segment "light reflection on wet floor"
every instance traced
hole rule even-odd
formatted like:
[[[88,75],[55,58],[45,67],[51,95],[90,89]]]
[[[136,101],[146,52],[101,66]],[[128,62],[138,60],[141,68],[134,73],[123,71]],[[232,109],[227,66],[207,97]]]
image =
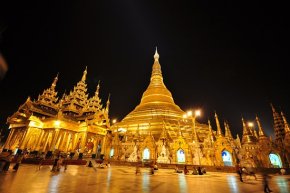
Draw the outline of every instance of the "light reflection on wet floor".
[[[135,168],[131,167],[119,167],[115,166],[105,169],[100,169],[90,168],[83,166],[69,166],[67,171],[62,171],[58,173],[50,173],[50,166],[45,166],[39,170],[33,165],[21,165],[19,172],[0,173],[0,193],[41,193],[52,192],[56,193],[73,192],[81,193],[88,192],[92,193],[97,192],[112,192],[116,193],[129,192],[137,192],[148,193],[152,192],[171,193],[175,192],[183,193],[200,192],[205,193],[212,192],[233,193],[256,192],[262,192],[262,180],[260,175],[257,180],[251,179],[246,179],[244,183],[240,182],[236,174],[216,173],[209,173],[203,176],[187,175],[174,173],[173,170],[165,169],[158,170],[154,175],[149,175],[149,169],[145,168],[141,169],[141,175],[135,175]],[[275,192],[288,193],[290,176],[275,176],[270,179],[270,187]]]

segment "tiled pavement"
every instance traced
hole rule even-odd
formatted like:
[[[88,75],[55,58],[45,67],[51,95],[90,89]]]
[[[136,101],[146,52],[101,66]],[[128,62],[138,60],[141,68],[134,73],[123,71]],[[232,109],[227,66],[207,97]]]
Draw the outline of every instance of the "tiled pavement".
[[[131,192],[137,193],[141,192],[145,193],[149,192],[168,193],[210,193],[227,193],[232,192],[236,193],[257,192],[263,192],[261,176],[258,175],[258,180],[250,179],[245,179],[244,183],[240,182],[236,174],[220,173],[208,173],[202,176],[178,174],[168,169],[160,169],[153,175],[149,175],[149,169],[145,168],[141,169],[141,174],[135,175],[135,168],[131,167],[112,166],[111,168],[102,169],[98,168],[89,168],[85,166],[68,166],[68,170],[55,173],[50,172],[50,166],[43,166],[39,171],[37,166],[33,165],[21,165],[17,172],[10,171],[6,173],[0,173],[0,193],[42,193],[46,192],[63,193],[95,193],[112,192],[116,193]],[[289,182],[290,176],[272,176],[269,185],[274,192],[288,193],[290,188]]]

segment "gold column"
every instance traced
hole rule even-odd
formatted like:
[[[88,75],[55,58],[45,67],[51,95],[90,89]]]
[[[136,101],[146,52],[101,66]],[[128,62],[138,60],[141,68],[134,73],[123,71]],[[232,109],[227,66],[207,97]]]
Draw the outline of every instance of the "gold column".
[[[34,151],[35,150],[37,151],[41,148],[39,147],[41,142],[44,135],[44,131],[42,128],[40,131],[40,135],[34,147]]]
[[[66,143],[64,148],[64,152],[67,152],[68,150],[69,145],[70,143],[71,137],[71,133],[68,133],[67,136]]]
[[[56,139],[55,149],[59,149],[60,151],[62,140],[63,142],[64,131],[60,131],[59,134],[57,141]]]
[[[42,152],[43,151],[45,151],[50,137],[52,135],[51,131],[48,131],[47,134],[47,138],[46,136],[45,142],[43,148]]]
[[[52,142],[49,149],[51,150],[49,151],[54,151],[55,149],[55,145],[57,141],[60,129],[59,131],[59,129],[55,129],[53,139],[52,137]]]
[[[44,147],[46,144],[49,133],[49,131],[44,131],[43,137],[42,138],[39,144],[39,151],[44,151]]]
[[[78,141],[78,133],[74,133],[73,138],[72,150],[75,151],[76,150],[76,146]]]
[[[87,132],[83,132],[83,134],[81,142],[81,148],[80,152],[83,152],[84,151],[87,139]]]
[[[29,137],[31,128],[29,127],[24,134],[19,146],[21,148],[19,149],[24,149],[26,145],[27,141]]]
[[[101,150],[101,154],[105,154],[106,146],[105,148],[106,144],[107,134],[106,137],[105,135],[101,141],[101,148],[102,146]]]
[[[66,143],[67,133],[67,131],[65,131],[62,136],[62,138],[61,142],[59,146],[59,150],[63,151],[64,147]]]
[[[94,138],[94,145],[93,150],[93,154],[96,154],[97,152],[97,138]]]

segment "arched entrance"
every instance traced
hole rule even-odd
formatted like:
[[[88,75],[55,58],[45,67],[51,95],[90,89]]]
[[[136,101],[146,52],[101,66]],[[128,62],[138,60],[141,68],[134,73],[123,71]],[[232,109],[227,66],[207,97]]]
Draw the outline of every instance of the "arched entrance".
[[[184,150],[180,149],[177,151],[177,162],[180,163],[185,163],[185,154]]]
[[[233,166],[232,160],[232,156],[231,153],[225,150],[223,151],[222,152],[222,159],[224,163],[224,166]]]
[[[150,152],[148,148],[145,148],[143,152],[143,160],[149,160],[150,158]]]
[[[278,154],[270,153],[269,156],[270,162],[273,166],[275,168],[281,168],[282,167],[282,163],[280,158]]]
[[[111,148],[110,153],[110,157],[111,159],[114,155],[114,148]]]

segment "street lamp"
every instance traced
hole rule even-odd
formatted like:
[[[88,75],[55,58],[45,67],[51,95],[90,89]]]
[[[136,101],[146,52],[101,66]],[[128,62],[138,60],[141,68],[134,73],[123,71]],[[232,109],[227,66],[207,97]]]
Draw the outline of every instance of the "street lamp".
[[[199,110],[195,110],[194,113],[191,111],[187,111],[186,115],[185,115],[182,117],[191,118],[192,122],[193,134],[193,139],[192,139],[193,141],[196,145],[198,149],[197,148],[197,152],[199,164],[200,166],[200,147],[197,136],[196,127],[196,117],[199,117],[201,115],[201,111]]]
[[[192,119],[193,129],[193,140],[197,142],[198,142],[197,138],[196,127],[196,117],[199,117],[201,115],[201,111],[198,109],[199,110],[195,110],[194,113],[191,111],[186,111],[188,112],[184,115],[183,116],[184,118],[188,118],[187,117]]]

